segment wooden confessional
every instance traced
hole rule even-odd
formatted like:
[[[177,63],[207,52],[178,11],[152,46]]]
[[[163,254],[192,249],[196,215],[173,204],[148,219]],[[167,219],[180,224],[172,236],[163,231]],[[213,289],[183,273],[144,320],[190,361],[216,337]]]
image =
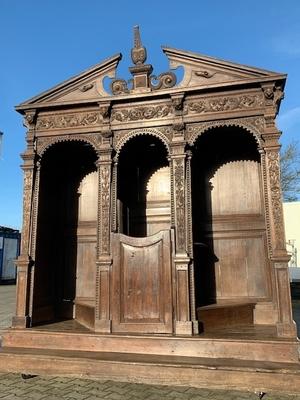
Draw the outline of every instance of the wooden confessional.
[[[286,75],[170,48],[163,48],[173,70],[182,65],[185,74],[179,84],[175,73],[170,71],[154,77],[137,29],[132,53],[131,83],[114,77],[121,55],[116,55],[46,92],[19,105],[17,109],[23,116],[27,130],[27,148],[24,154],[24,212],[21,254],[17,261],[17,306],[11,329],[3,334],[3,344],[13,368],[25,368],[25,362],[15,363],[8,349],[19,348],[30,358],[33,372],[42,369],[40,353],[49,373],[53,370],[49,354],[60,351],[56,370],[69,373],[67,359],[74,358],[73,373],[130,379],[130,375],[143,381],[157,382],[158,377],[196,384],[221,380],[226,387],[228,375],[204,376],[196,366],[202,363],[228,365],[234,360],[235,376],[249,389],[258,373],[246,377],[243,362],[298,363],[298,344],[292,316],[281,199],[278,132],[275,120],[283,94]],[[110,93],[103,87],[103,78],[111,77]],[[273,388],[285,380],[268,380]],[[126,360],[128,368],[120,368]]]

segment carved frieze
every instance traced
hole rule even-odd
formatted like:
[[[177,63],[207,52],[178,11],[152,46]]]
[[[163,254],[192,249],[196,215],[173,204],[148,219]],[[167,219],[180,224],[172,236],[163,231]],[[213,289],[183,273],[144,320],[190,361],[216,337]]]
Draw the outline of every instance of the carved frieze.
[[[151,106],[139,107],[124,109],[116,110],[112,110],[111,119],[112,121],[125,122],[129,121],[148,120],[156,118],[162,118],[172,114],[172,109],[170,105],[159,105],[155,106]]]
[[[263,96],[258,94],[252,95],[248,94],[250,95],[230,96],[209,98],[205,98],[194,101],[187,102],[185,106],[184,113],[187,114],[192,114],[213,113],[218,112],[231,111],[255,108],[263,106],[264,102]]]
[[[249,132],[253,134],[259,146],[261,147],[261,135],[264,130],[264,126],[265,122],[263,117],[246,117],[244,118],[239,118],[218,120],[201,122],[202,123],[191,124],[187,125],[186,130],[186,139],[190,145],[193,145],[195,141],[201,134],[210,129],[220,127],[226,127],[235,126],[243,128]]]
[[[93,112],[78,113],[66,114],[59,114],[55,115],[45,116],[38,117],[36,127],[40,130],[61,129],[77,127],[94,126],[100,125],[102,121],[99,111]]]

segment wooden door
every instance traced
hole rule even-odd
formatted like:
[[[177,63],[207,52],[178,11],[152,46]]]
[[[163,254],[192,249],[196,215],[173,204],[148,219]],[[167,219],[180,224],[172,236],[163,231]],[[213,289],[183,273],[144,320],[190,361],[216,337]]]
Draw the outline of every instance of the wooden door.
[[[117,332],[140,333],[172,333],[172,301],[171,278],[171,234],[170,230],[165,230],[149,237],[139,238],[131,237],[121,234],[113,234],[112,245],[113,256],[111,301],[112,309],[112,331]]]

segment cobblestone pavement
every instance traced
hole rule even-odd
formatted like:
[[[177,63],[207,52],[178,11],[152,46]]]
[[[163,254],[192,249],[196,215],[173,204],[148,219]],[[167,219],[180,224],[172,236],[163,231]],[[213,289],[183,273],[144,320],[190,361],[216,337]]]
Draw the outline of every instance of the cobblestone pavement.
[[[259,399],[258,394],[250,392],[232,391],[224,390],[200,389],[185,387],[177,387],[116,382],[110,381],[101,381],[73,378],[60,377],[38,376],[28,379],[24,379],[18,374],[13,374],[0,374],[0,400],[5,399],[10,399],[57,400],[61,399],[78,400],[92,400],[96,399],[115,400],[213,400],[254,400]],[[15,304],[15,286],[0,286],[0,330],[10,325],[10,320],[14,310]],[[268,393],[263,397],[263,400],[300,400],[300,395]],[[299,300],[294,303],[294,316],[300,323],[300,302]]]

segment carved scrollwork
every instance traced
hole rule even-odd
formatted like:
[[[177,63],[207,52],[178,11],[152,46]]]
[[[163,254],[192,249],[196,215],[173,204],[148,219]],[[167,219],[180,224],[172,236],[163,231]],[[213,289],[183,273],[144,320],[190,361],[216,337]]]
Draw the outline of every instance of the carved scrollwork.
[[[177,81],[177,77],[176,76],[173,72],[169,71],[169,72],[162,73],[158,76],[152,75],[150,81],[150,85],[153,90],[157,90],[167,88],[171,88],[175,86]]]
[[[100,171],[99,175],[100,183],[100,211],[99,215],[101,216],[101,221],[99,221],[100,225],[100,231],[101,229],[100,235],[101,239],[100,244],[100,255],[109,254],[110,244],[110,224],[109,220],[110,202],[110,187],[111,165],[109,164],[100,165]]]
[[[117,95],[124,94],[129,92],[128,85],[127,81],[123,79],[115,79],[111,82],[110,87],[111,91],[113,95]]]
[[[253,135],[255,139],[258,144],[259,148],[262,146],[261,134],[263,133],[264,127],[265,122],[263,117],[248,117],[244,118],[240,118],[210,121],[188,125],[186,131],[187,140],[190,145],[193,145],[198,137],[206,131],[213,128],[224,127],[236,126],[244,129]]]
[[[86,113],[60,114],[47,116],[42,116],[37,119],[36,127],[40,130],[61,129],[77,127],[94,126],[100,125],[101,123],[100,112],[88,112]]]
[[[31,204],[33,185],[33,169],[25,169],[24,172],[23,196],[23,223],[21,243],[21,249],[23,254],[27,254],[29,251],[29,236],[30,228],[31,208]]]
[[[241,95],[243,96],[229,97],[231,96],[218,98],[202,99],[197,101],[193,101],[186,104],[185,109],[185,113],[198,113],[196,114],[229,111],[259,107],[263,105],[263,99],[261,95]]]
[[[162,118],[167,116],[172,113],[172,108],[168,105],[157,105],[159,106],[138,107],[126,109],[114,110],[112,111],[111,118],[112,121],[124,122],[128,121],[149,120],[155,118]]]

